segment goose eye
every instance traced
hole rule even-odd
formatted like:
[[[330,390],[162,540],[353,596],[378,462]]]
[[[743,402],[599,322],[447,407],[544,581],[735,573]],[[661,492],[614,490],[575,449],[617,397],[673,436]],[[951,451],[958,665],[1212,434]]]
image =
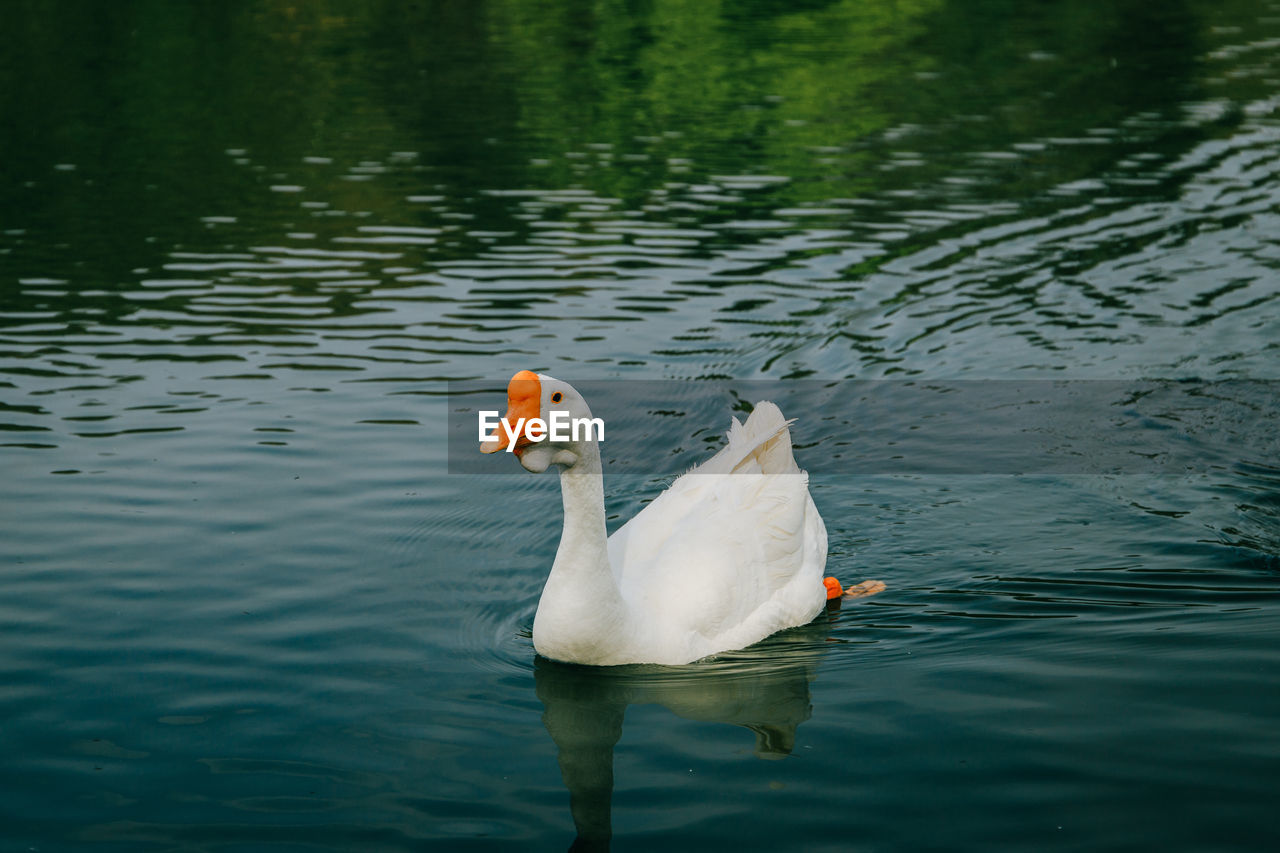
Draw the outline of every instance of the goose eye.
[[[563,396],[561,392],[554,392],[550,400],[554,403],[561,403]]]

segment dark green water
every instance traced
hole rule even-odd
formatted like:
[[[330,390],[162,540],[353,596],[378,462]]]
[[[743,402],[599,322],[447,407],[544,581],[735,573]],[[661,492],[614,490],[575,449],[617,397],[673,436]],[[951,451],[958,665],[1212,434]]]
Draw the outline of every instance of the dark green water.
[[[1280,474],[1274,432],[1280,374],[1280,4],[1261,2],[839,2],[754,1],[334,3],[11,2],[0,10],[0,851],[561,850],[572,844],[626,850],[1264,850],[1280,830]],[[450,383],[478,381],[495,407],[507,378],[522,367],[595,383],[666,380],[672,399],[641,410],[622,455],[641,464],[605,482],[611,516],[621,520],[706,451],[758,380],[825,404],[785,406],[831,537],[830,573],[884,579],[888,591],[755,648],[687,668],[596,671],[535,660],[528,632],[561,523],[555,478],[459,471],[447,449]],[[1125,440],[1117,466],[1067,442],[1056,421],[1010,431],[1011,413],[1044,400],[1070,412],[1076,388],[1107,389],[1099,412]],[[978,388],[954,431],[929,432],[930,407],[863,408],[839,381],[877,380],[894,389]],[[1009,465],[1004,441],[1030,431],[1079,464]]]

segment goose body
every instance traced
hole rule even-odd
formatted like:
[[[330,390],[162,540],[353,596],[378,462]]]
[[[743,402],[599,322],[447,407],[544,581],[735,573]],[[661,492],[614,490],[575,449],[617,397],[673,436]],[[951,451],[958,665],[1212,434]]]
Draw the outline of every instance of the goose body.
[[[743,648],[779,631],[807,623],[821,611],[829,595],[822,576],[828,550],[826,528],[809,493],[808,478],[793,459],[788,422],[775,404],[762,400],[743,424],[733,418],[725,445],[717,454],[687,473],[610,536],[606,534],[599,444],[592,438],[569,441],[510,439],[501,426],[481,447],[487,452],[511,448],[526,469],[538,472],[559,464],[565,523],[560,544],[537,609],[533,629],[534,649],[546,658],[589,665],[640,663],[684,664],[727,650]],[[585,402],[572,386],[546,375],[521,371],[508,386],[508,425],[532,416],[547,420],[550,410],[568,411],[571,417],[591,417]]]

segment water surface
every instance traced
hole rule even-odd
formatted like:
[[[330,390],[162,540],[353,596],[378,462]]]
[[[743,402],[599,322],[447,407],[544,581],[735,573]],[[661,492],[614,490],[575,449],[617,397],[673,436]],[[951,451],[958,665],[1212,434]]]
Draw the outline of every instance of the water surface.
[[[19,850],[556,850],[580,843],[614,850],[1260,849],[1274,837],[1280,695],[1280,470],[1274,450],[1280,346],[1280,7],[1270,3],[650,2],[334,3],[48,3],[5,6],[0,100],[0,656],[0,848]],[[505,380],[519,368],[616,388],[635,405],[605,498],[615,525],[706,452],[762,386],[795,400],[797,453],[831,533],[830,573],[885,580],[888,590],[753,648],[688,668],[581,669],[535,658],[529,630],[560,526],[556,481],[518,469],[460,471],[449,451],[448,412],[483,400],[500,407]],[[639,387],[666,389],[661,405],[640,405]]]

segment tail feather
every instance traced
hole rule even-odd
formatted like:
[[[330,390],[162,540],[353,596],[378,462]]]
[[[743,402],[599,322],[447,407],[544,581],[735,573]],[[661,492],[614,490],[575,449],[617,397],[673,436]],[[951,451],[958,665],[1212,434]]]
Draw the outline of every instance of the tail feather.
[[[777,405],[769,401],[759,401],[741,429],[748,441],[755,446],[749,455],[757,461],[764,474],[799,473],[799,469],[794,459],[789,428],[794,421],[785,418]]]
[[[801,473],[793,457],[789,426],[795,421],[786,419],[776,405],[769,401],[759,401],[744,424],[734,417],[727,433],[728,445],[698,469],[700,473],[742,473],[751,472],[768,474]]]

